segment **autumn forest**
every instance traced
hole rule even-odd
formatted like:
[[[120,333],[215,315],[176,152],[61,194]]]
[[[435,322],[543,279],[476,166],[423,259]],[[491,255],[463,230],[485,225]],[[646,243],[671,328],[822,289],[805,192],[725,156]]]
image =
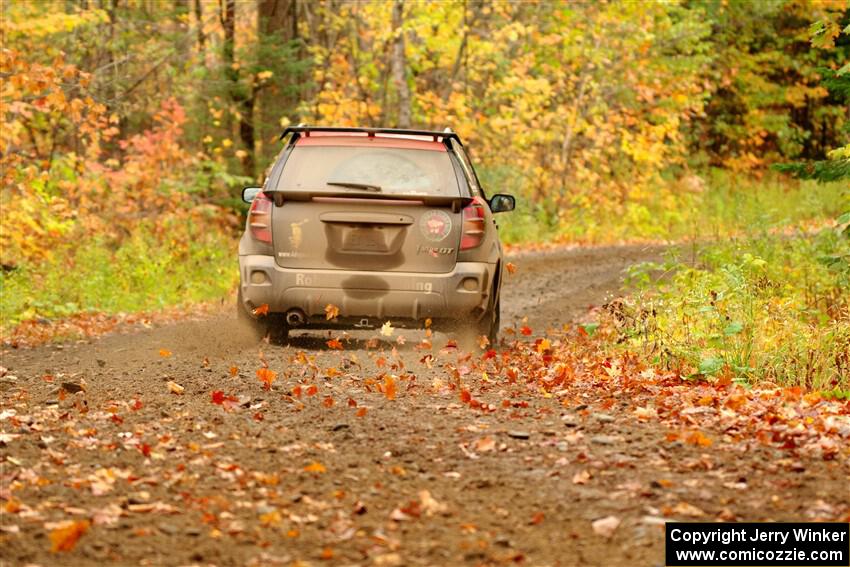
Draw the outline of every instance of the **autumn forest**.
[[[850,5],[847,0],[502,1],[498,0],[7,0],[0,7],[0,565],[176,564],[549,565],[661,564],[665,521],[849,521],[850,438]],[[516,196],[517,209],[498,218],[507,255],[499,344],[482,340],[468,351],[427,323],[422,329],[307,333],[284,345],[249,340],[234,327],[238,241],[247,221],[241,188],[262,185],[282,147],[281,132],[295,124],[453,130],[463,139],[485,191]]]

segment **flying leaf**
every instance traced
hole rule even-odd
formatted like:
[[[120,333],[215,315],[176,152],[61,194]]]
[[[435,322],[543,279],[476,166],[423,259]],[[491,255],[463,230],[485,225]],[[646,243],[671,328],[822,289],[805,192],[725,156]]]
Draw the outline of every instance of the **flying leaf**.
[[[332,304],[327,304],[324,309],[327,320],[333,320],[339,316],[339,308]]]
[[[516,273],[517,269],[518,269],[516,265],[510,262],[508,262],[505,267],[510,275],[512,275]]]
[[[394,328],[391,325],[391,323],[392,322],[388,321],[382,325],[381,330],[380,332],[382,336],[386,336],[388,337],[393,335]]]
[[[327,341],[326,340],[326,344],[329,348],[337,350],[343,350],[343,346],[341,342],[336,338],[334,338]]]
[[[264,316],[268,315],[269,311],[269,304],[263,304],[251,310],[254,316]]]
[[[173,354],[170,350],[164,348],[159,350],[159,355],[164,358],[169,357]]]
[[[388,400],[394,400],[396,396],[397,390],[396,383],[392,375],[385,375],[383,385],[383,392],[385,396]]]
[[[87,520],[81,520],[79,521],[70,521],[55,529],[50,532],[49,537],[51,544],[51,552],[55,553],[60,552],[69,552],[73,550],[81,536],[87,532],[91,523]]]

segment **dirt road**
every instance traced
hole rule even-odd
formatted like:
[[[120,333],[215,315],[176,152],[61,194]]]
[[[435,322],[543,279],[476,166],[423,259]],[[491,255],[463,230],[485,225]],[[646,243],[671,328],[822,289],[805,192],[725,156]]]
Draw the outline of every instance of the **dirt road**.
[[[801,520],[846,518],[850,512],[847,451],[830,460],[807,457],[766,444],[720,442],[722,429],[712,445],[671,440],[669,428],[656,420],[636,420],[626,397],[602,396],[581,383],[565,397],[550,395],[511,400],[498,378],[469,365],[469,355],[441,347],[445,339],[435,334],[432,350],[421,349],[422,331],[395,332],[408,338],[404,344],[370,341],[377,333],[357,333],[338,350],[328,347],[326,333],[296,336],[286,348],[251,342],[225,314],[214,318],[113,335],[87,343],[4,352],[0,388],[1,565],[487,565],[505,563],[533,565],[663,565],[663,520]],[[511,259],[520,269],[505,282],[502,325],[528,325],[537,334],[580,316],[618,290],[625,266],[659,256],[659,248],[619,247],[526,254]],[[460,379],[482,383],[477,391],[486,411],[471,409],[449,385]],[[269,391],[255,373],[266,365],[276,374]]]

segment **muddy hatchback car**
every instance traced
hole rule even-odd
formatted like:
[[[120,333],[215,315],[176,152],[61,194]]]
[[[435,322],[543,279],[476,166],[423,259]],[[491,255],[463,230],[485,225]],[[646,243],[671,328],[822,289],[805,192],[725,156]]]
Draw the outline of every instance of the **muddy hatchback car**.
[[[256,331],[284,341],[292,328],[377,328],[389,320],[394,327],[420,327],[430,318],[435,329],[486,337],[495,344],[500,324],[500,292],[504,262],[494,213],[514,210],[515,200],[508,194],[485,195],[458,135],[448,130],[441,132],[383,129],[293,127],[284,132],[285,145],[262,186],[243,189],[243,199],[250,204],[245,231],[239,245],[240,282],[237,312]],[[328,311],[336,317],[327,319],[326,305],[336,306]]]

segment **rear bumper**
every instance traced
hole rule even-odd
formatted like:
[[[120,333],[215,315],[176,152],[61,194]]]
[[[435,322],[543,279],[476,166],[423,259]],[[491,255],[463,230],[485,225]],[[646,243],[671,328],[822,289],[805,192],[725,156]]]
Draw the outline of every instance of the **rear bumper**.
[[[301,310],[311,323],[323,323],[325,315],[325,305],[332,304],[339,308],[340,320],[360,320],[364,318],[388,319],[395,318],[404,320],[480,318],[488,304],[496,265],[477,262],[460,262],[448,273],[379,272],[372,271],[292,269],[279,267],[272,256],[258,255],[239,256],[241,292],[247,310],[267,303],[271,313],[283,313],[293,310]]]

